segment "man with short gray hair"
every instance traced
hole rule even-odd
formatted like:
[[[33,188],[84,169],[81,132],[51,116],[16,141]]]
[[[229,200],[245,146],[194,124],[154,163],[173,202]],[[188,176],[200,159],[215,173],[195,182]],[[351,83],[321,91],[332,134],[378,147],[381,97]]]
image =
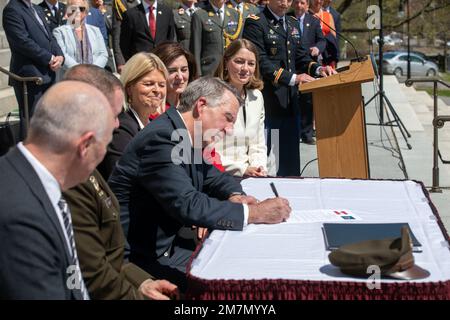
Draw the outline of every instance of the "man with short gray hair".
[[[20,143],[5,156],[0,159],[0,192],[2,196],[0,200],[0,299],[89,299],[85,284],[81,274],[74,239],[70,211],[60,193],[86,180],[106,153],[106,148],[111,140],[114,126],[114,119],[109,103],[101,92],[88,84],[75,81],[65,81],[52,86],[39,101],[32,119],[28,136],[24,143]]]
[[[178,231],[185,226],[194,226],[211,229],[234,230],[242,230],[248,223],[278,223],[287,219],[291,210],[288,201],[282,198],[269,199],[259,202],[253,197],[245,195],[240,185],[228,174],[219,172],[214,166],[206,162],[202,156],[203,149],[226,134],[231,133],[240,105],[239,101],[232,88],[225,82],[217,78],[205,77],[191,82],[181,96],[179,109],[171,108],[141,131],[128,146],[111,177],[109,182],[121,205],[121,214],[130,217],[128,239],[131,249],[130,260],[155,276],[160,277],[164,276],[178,285],[181,291],[185,290],[186,280],[185,275],[187,263],[195,248],[195,242],[179,238]]]

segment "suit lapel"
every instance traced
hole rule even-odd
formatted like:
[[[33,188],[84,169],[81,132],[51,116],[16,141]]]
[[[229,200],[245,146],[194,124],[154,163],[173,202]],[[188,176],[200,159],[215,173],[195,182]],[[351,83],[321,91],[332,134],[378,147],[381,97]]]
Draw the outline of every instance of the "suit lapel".
[[[17,172],[28,185],[31,191],[41,204],[46,214],[49,218],[53,225],[66,253],[67,262],[71,261],[71,257],[66,244],[66,240],[56,213],[52,204],[37,174],[29,162],[17,147],[7,156],[9,158],[11,165],[15,168]]]
[[[154,40],[151,35],[150,32],[149,22],[146,17],[146,13],[143,5],[142,2],[137,6],[140,13],[140,17],[144,32],[145,32],[150,40],[154,42]]]
[[[156,20],[156,24],[155,43],[157,39],[158,38],[162,36],[164,37],[166,36],[161,34],[161,33],[164,28],[163,27],[166,22],[164,19],[166,17],[166,13],[163,6],[160,4],[159,4],[155,13]]]
[[[41,19],[43,23],[43,26],[41,25],[35,16],[32,8],[27,7],[21,0],[20,2],[23,6],[23,10],[26,14],[30,15],[29,16],[35,23],[38,27],[38,28],[42,30],[46,36],[46,37],[50,39],[49,37],[49,33],[50,31],[46,28],[45,17],[44,18],[41,14],[40,16],[40,9],[38,9],[34,8],[37,13]],[[45,31],[44,29],[45,27]]]
[[[208,12],[208,16],[213,23],[216,24],[219,28],[223,30],[223,24],[220,20],[220,19],[219,15],[218,17],[214,9],[210,3],[208,1],[208,5],[203,9]],[[225,13],[224,15],[224,22],[225,20]]]
[[[268,25],[271,30],[272,28],[272,30],[285,38],[286,38],[286,32],[283,27],[282,25],[278,24],[277,20],[276,19],[267,7],[266,7],[263,12],[268,22]],[[287,24],[287,20],[285,16],[285,20]]]
[[[203,161],[199,164],[195,164],[195,150],[193,145],[189,143],[191,147],[190,150],[190,160],[188,165],[194,186],[197,190],[201,190],[200,182],[199,179],[198,172],[202,172],[201,168],[202,168]],[[187,129],[181,117],[175,108],[172,107],[167,110],[166,113],[173,124],[174,130],[181,129],[187,130]],[[200,167],[198,171],[197,166],[201,166]]]

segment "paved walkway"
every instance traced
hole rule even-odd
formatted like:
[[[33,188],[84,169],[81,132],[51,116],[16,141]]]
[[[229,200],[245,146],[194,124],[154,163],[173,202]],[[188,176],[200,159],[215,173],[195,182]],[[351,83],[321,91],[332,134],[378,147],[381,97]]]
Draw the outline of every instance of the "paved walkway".
[[[384,76],[384,84],[386,95],[411,135],[407,142],[413,147],[410,151],[398,128],[387,126],[379,126],[379,102],[377,98],[365,108],[366,116],[370,174],[371,179],[409,179],[422,181],[429,190],[432,185],[433,149],[433,129],[432,124],[433,114],[432,110],[433,102],[432,98],[424,91],[417,91],[413,88],[409,88],[398,82],[395,76]],[[437,208],[446,228],[450,231],[450,165],[440,164],[440,186],[444,188],[442,193],[430,193],[432,201]],[[303,171],[302,177],[319,177],[316,157],[316,146],[301,144],[301,164]],[[439,130],[439,146],[443,157],[450,160],[450,122],[444,128]],[[377,89],[373,83],[367,83],[362,85],[364,100],[368,101]],[[450,114],[450,107],[446,105],[444,101],[439,100],[439,114]],[[384,109],[384,122],[392,118],[392,113]]]

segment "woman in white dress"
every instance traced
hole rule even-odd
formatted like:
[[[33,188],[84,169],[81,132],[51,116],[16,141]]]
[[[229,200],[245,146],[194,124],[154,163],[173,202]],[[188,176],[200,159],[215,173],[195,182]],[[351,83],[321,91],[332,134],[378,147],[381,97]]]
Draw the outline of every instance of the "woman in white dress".
[[[238,176],[248,176],[259,177],[267,175],[267,150],[264,132],[264,124],[265,114],[263,97],[261,91],[263,84],[259,74],[258,52],[253,43],[245,39],[240,39],[231,43],[224,53],[224,56],[216,72],[216,76],[228,82],[235,87],[246,103],[240,109],[234,126],[233,135],[225,137],[215,145],[216,151],[219,155],[226,172]]]

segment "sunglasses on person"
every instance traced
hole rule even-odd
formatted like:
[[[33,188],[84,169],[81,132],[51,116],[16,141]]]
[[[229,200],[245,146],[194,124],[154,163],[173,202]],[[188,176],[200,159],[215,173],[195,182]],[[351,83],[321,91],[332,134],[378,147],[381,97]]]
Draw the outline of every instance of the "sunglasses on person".
[[[84,6],[71,6],[70,10],[70,14],[72,14],[76,12],[78,9],[81,12],[85,12],[87,8]]]

